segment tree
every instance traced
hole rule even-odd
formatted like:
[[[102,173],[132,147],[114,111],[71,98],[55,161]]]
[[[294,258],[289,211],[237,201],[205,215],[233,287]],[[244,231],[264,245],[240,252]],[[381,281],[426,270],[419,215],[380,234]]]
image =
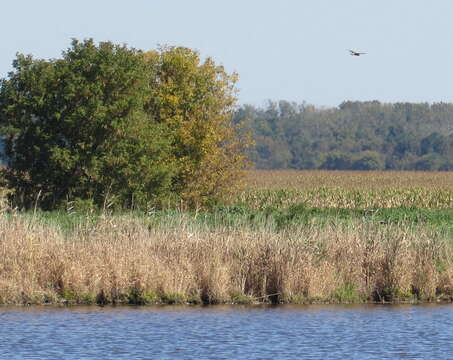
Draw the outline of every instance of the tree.
[[[446,137],[442,135],[437,132],[433,132],[428,136],[422,139],[420,143],[420,149],[421,155],[425,155],[433,152],[441,155],[445,154],[448,148],[448,142]]]
[[[324,154],[320,167],[321,169],[334,170],[346,170],[351,169],[352,163],[352,157],[350,154],[338,152],[329,152]]]
[[[258,168],[285,167],[302,169],[321,168],[337,169],[346,168],[353,169],[353,163],[348,167],[348,159],[344,162],[335,160],[337,154],[347,154],[351,159],[366,151],[380,154],[380,159],[374,163],[357,162],[356,166],[375,167],[389,169],[415,169],[416,158],[431,153],[438,153],[448,164],[453,155],[451,118],[453,113],[453,104],[417,104],[405,103],[387,104],[376,101],[358,102],[344,102],[337,108],[320,108],[304,103],[299,105],[283,101],[269,102],[266,108],[255,108],[247,104],[237,112],[237,118],[247,118],[255,140],[257,151],[251,153]],[[279,147],[270,147],[269,143],[278,143]],[[451,168],[443,164],[442,169]],[[284,162],[274,160],[284,158]]]
[[[0,127],[4,141],[7,166],[3,171],[6,180],[23,206],[30,206],[39,195],[40,204],[45,208],[55,208],[68,199],[88,199],[101,206],[107,197],[122,206],[151,203],[157,204],[171,197],[186,200],[189,204],[204,203],[222,195],[237,179],[246,159],[242,152],[247,145],[245,137],[239,135],[237,126],[233,126],[231,113],[234,107],[234,87],[235,75],[228,75],[210,59],[201,64],[197,52],[184,48],[166,48],[147,53],[106,42],[97,45],[91,40],[80,42],[75,40],[60,60],[35,60],[30,56],[18,55],[13,64],[15,70],[0,82]]]
[[[443,166],[444,166],[448,167],[446,162],[439,154],[435,153],[430,153],[425,155],[418,158],[415,162],[414,166],[416,170],[427,171],[433,171],[442,170]]]
[[[384,163],[382,157],[379,153],[372,151],[365,151],[360,153],[356,156],[356,160],[353,163],[352,168],[355,170],[379,170],[383,169]]]
[[[164,47],[156,51],[151,51],[145,54],[150,71],[155,75],[151,80],[150,87],[151,91],[145,106],[148,115],[168,128],[171,134],[171,153],[176,163],[176,173],[173,181],[174,189],[189,206],[202,205],[235,190],[235,186],[247,162],[245,152],[250,144],[247,134],[241,131],[241,124],[234,124],[233,115],[236,108],[236,96],[235,84],[237,80],[237,74],[228,75],[222,67],[215,64],[211,58],[201,61],[198,52],[182,47]]]

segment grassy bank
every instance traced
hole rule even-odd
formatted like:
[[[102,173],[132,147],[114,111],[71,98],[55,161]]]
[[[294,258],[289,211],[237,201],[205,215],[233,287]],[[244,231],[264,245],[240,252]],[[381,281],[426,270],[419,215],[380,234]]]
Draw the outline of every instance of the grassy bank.
[[[452,239],[444,232],[414,225],[382,224],[358,220],[325,223],[322,227],[315,223],[296,225],[277,231],[264,225],[253,229],[241,226],[212,226],[186,214],[174,215],[158,219],[133,216],[101,216],[95,220],[78,222],[69,232],[33,217],[18,216],[0,219],[0,304],[79,303],[189,303],[308,302],[413,301],[451,300],[453,293],[453,278]]]
[[[392,188],[380,173],[308,172],[251,172],[246,188],[227,204],[217,206],[207,211],[152,210],[146,213],[132,212],[112,214],[88,213],[75,209],[70,212],[34,212],[24,213],[8,210],[0,218],[0,304],[41,304],[45,303],[96,304],[120,303],[135,304],[184,303],[246,303],[261,302],[282,303],[396,301],[453,301],[453,193],[447,173],[433,180],[428,173],[416,173],[412,180],[407,178],[411,173],[398,173],[399,179]],[[374,187],[373,183],[382,183],[382,191]]]

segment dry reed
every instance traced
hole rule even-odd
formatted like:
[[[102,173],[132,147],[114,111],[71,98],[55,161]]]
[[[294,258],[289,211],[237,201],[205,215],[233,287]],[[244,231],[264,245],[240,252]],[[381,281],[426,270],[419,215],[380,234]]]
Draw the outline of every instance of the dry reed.
[[[441,234],[421,229],[415,233],[399,226],[353,222],[348,225],[319,227],[301,226],[277,233],[263,229],[254,231],[244,228],[230,229],[218,227],[211,229],[196,225],[182,216],[178,224],[149,226],[142,219],[129,216],[102,217],[96,224],[81,224],[72,234],[64,236],[58,228],[20,215],[0,218],[0,304],[34,304],[66,302],[75,303],[131,303],[188,302],[221,303],[254,301],[289,302],[336,302],[452,299],[453,293],[453,265],[451,240]]]

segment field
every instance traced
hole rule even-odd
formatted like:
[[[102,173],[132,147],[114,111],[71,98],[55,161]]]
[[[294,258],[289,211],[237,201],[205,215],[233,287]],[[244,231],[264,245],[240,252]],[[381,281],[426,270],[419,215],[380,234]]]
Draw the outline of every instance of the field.
[[[382,208],[394,208],[398,207],[411,208],[440,209],[453,209],[453,172],[387,172],[378,171],[374,172],[328,171],[250,171],[247,176],[245,192],[241,193],[236,201],[243,202],[252,207],[275,206],[279,207],[304,203],[311,207],[322,208],[349,208],[353,209]]]
[[[453,172],[391,171],[320,171],[270,170],[255,170],[247,172],[246,179],[247,189],[289,189],[304,190],[316,188],[336,188],[358,190],[372,190],[393,189],[397,188],[404,189],[453,190]]]
[[[85,303],[119,303],[142,304],[169,303],[251,303],[262,302],[283,303],[452,301],[453,295],[453,173],[393,172],[249,171],[243,189],[223,204],[218,204],[208,211],[184,211],[176,209],[152,210],[146,213],[133,212],[123,213],[88,213],[77,209],[48,213],[38,211],[23,213],[12,210],[3,201],[3,215],[0,220],[0,304]]]

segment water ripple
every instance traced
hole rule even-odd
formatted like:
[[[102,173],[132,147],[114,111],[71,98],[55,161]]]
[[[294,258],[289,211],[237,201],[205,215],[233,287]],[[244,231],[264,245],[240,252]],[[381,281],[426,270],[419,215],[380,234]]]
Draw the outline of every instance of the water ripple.
[[[453,305],[406,306],[300,306],[254,307],[223,306],[215,307],[131,307],[19,308],[1,308],[0,313],[0,358],[15,359],[302,359],[451,359],[453,352]]]

